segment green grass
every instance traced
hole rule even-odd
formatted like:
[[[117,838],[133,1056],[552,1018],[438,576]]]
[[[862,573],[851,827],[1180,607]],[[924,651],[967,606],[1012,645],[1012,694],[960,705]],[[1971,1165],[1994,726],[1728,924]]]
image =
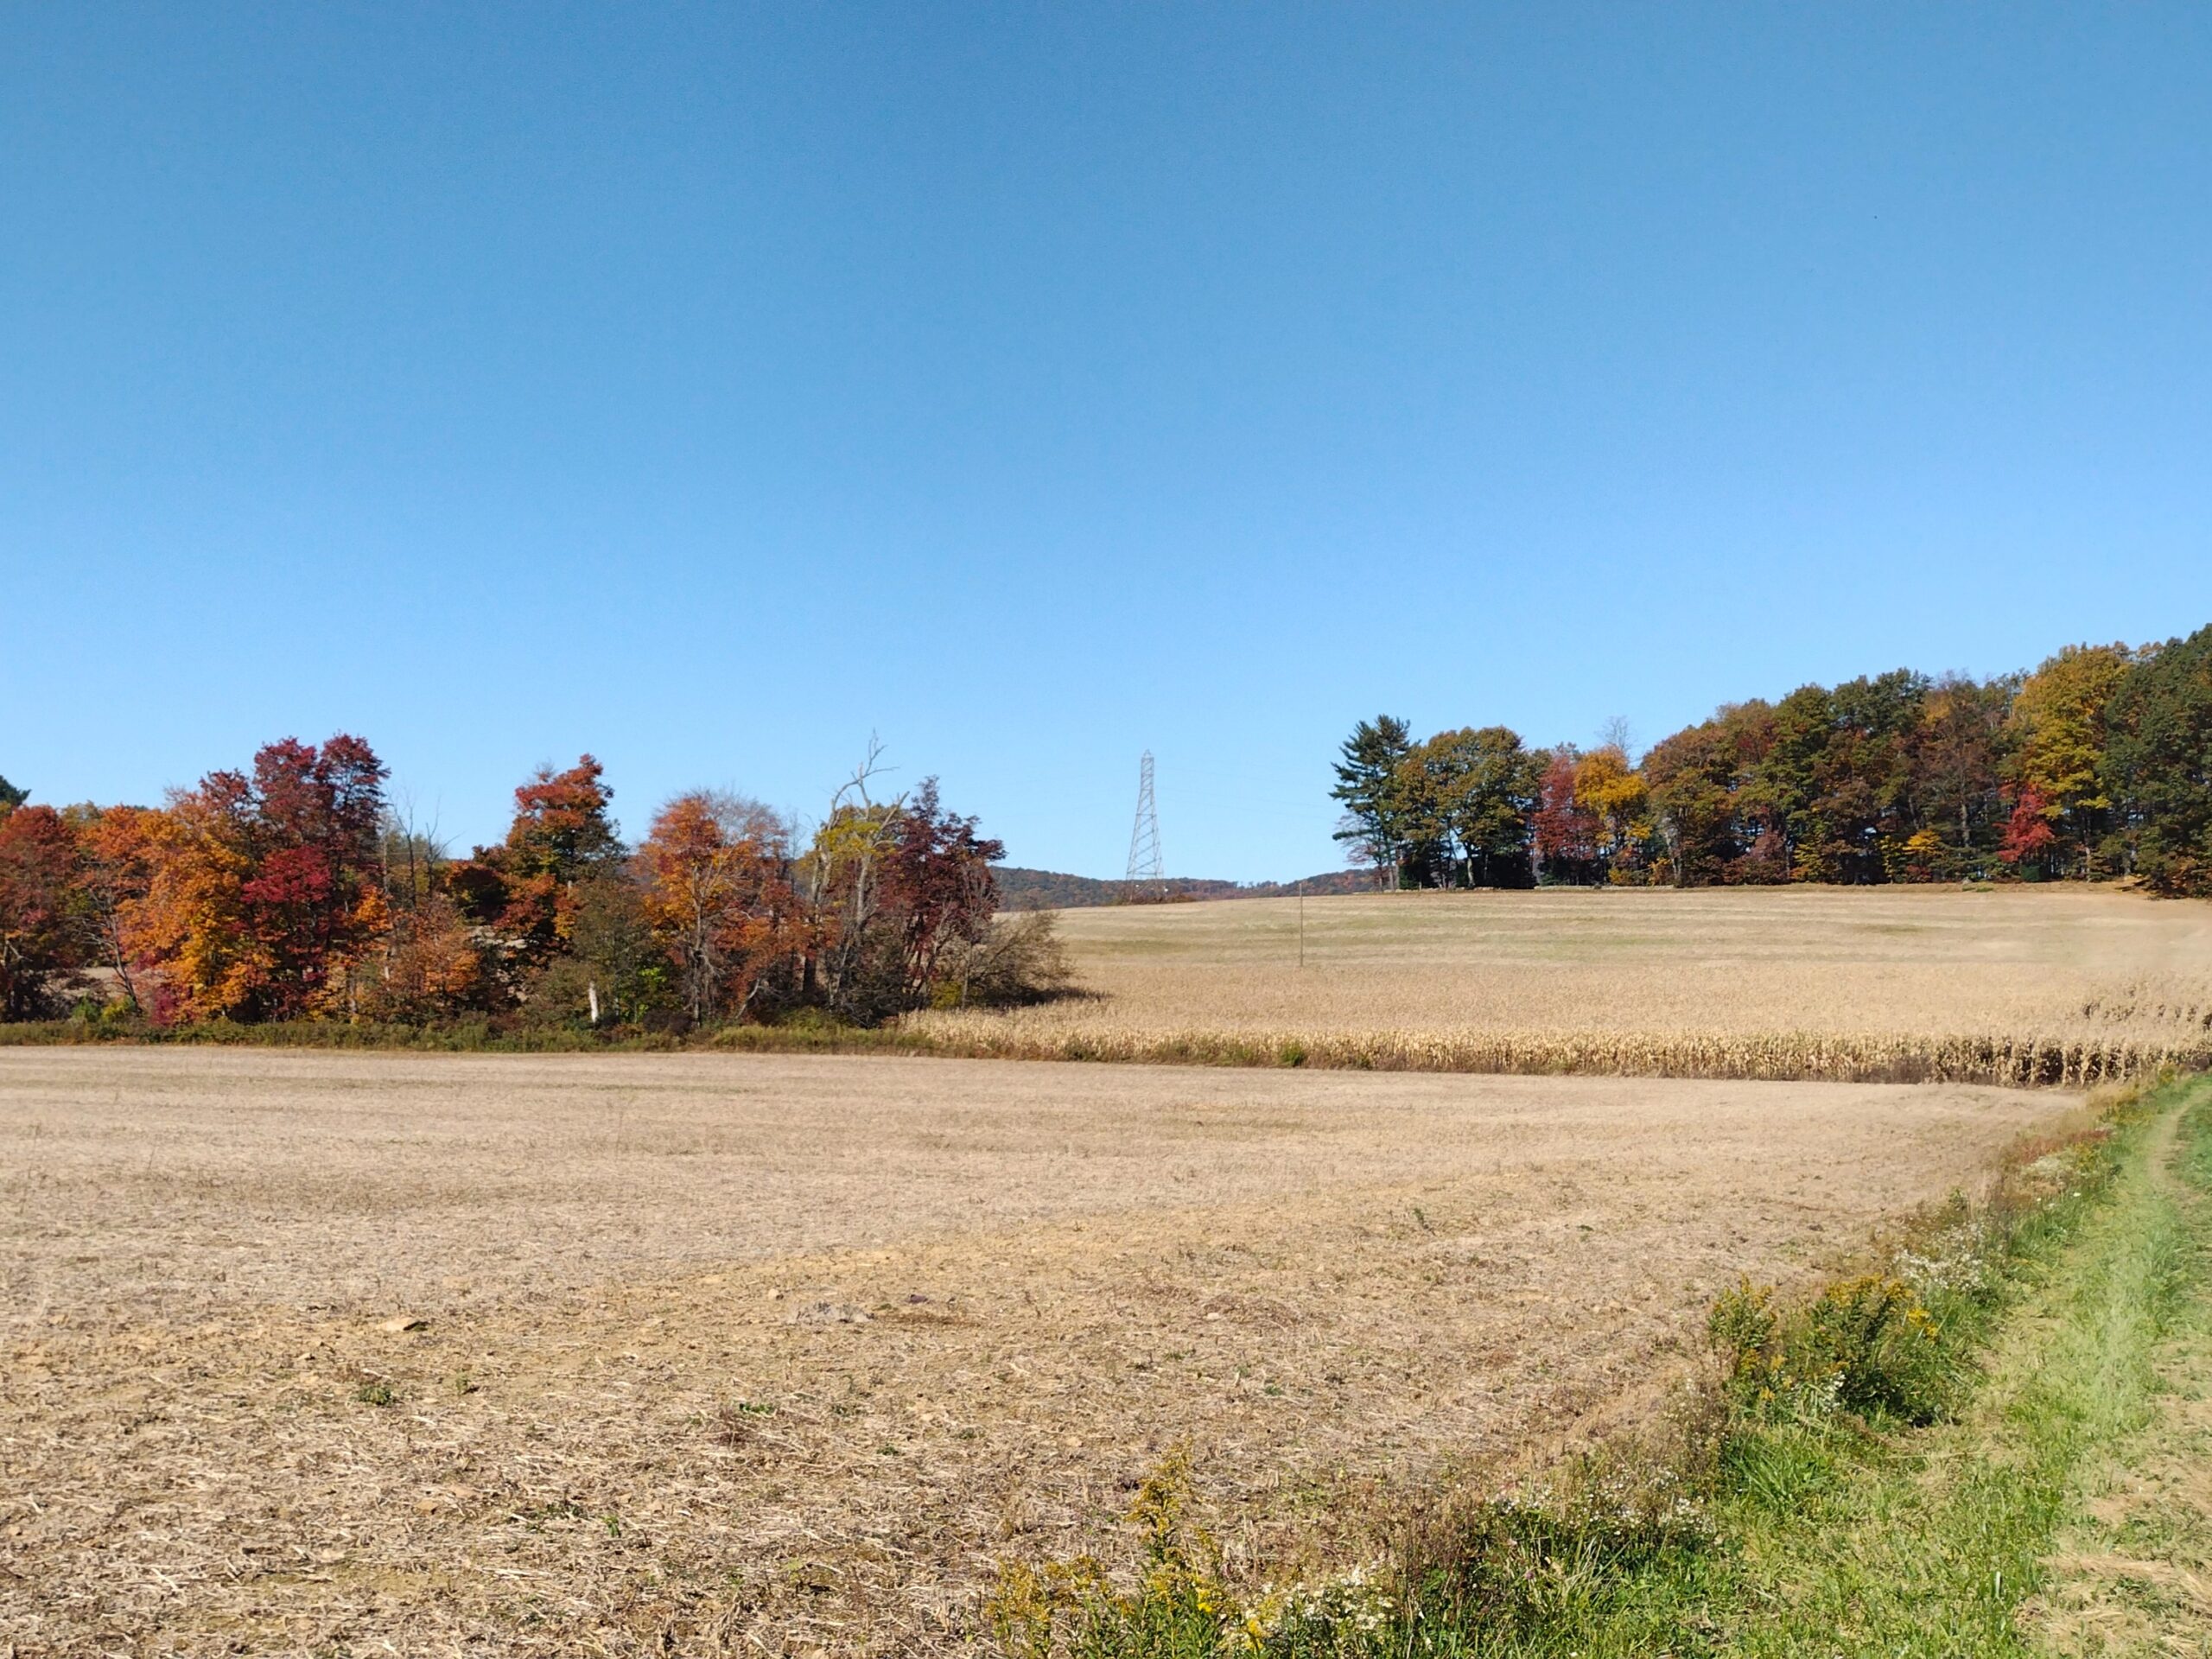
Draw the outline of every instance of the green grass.
[[[2212,1349],[2175,1347],[2173,1331],[2206,1323],[2212,1224],[2212,1085],[2200,1079],[2154,1090],[2105,1141],[2082,1151],[2063,1194],[1974,1219],[1980,1267],[1955,1285],[1936,1275],[1910,1322],[1869,1319],[1885,1280],[1859,1280],[1763,1327],[1765,1304],[1738,1300],[1723,1315],[1736,1374],[1658,1465],[1627,1454],[1566,1474],[1552,1494],[1534,1501],[1478,1503],[1428,1522],[1398,1548],[1383,1580],[1241,1601],[1220,1582],[1213,1550],[1174,1475],[1147,1490],[1144,1560],[1134,1590],[1083,1561],[1011,1570],[995,1605],[1003,1647],[1015,1655],[1145,1659],[1249,1652],[1284,1659],[1606,1659],[1612,1656],[1885,1656],[1969,1659],[2049,1652],[2038,1618],[2060,1541],[2084,1526],[2092,1492],[2112,1483],[2112,1466],[2162,1444],[2147,1435],[2182,1352],[2200,1367]],[[1932,1220],[1923,1244],[1968,1224],[1956,1217]]]
[[[2188,1203],[2164,1173],[2177,1108],[2170,1106],[2124,1139],[2110,1188],[2056,1253],[2030,1255],[2022,1269],[2037,1282],[1998,1327],[1983,1382],[1957,1421],[1854,1449],[1821,1434],[1773,1433],[1752,1440],[1719,1530],[1733,1547],[1719,1585],[1732,1652],[1745,1655],[1860,1653],[1951,1658],[2035,1653],[2018,1612],[2041,1586],[2057,1533],[2076,1513],[2078,1477],[2090,1460],[2145,1422],[2159,1386],[2152,1356],[2186,1296],[2202,1294],[2183,1273],[2193,1240],[2207,1227],[2202,1205]],[[2187,1127],[2193,1143],[2207,1137],[2206,1090],[2198,1088]]]
[[[2151,1411],[2136,1432],[2107,1446],[2077,1484],[2076,1517],[2060,1536],[2055,1570],[2039,1599],[2037,1618],[2051,1651],[2074,1656],[2158,1656],[2212,1651],[2212,1229],[2188,1224],[2185,1294],[2151,1358],[2158,1382]],[[2202,1102],[2182,1143],[2184,1215],[2212,1192],[2212,1101]]]

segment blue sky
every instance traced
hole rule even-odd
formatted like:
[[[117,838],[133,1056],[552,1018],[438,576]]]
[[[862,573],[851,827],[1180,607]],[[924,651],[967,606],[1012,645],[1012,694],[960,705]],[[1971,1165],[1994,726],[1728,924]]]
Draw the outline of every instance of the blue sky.
[[[537,760],[598,753],[633,831],[666,793],[706,783],[815,810],[874,733],[1032,865],[1118,874],[1142,748],[1154,752],[1171,871],[1255,880],[1332,866],[1331,753],[1356,718],[1389,709],[1426,728],[1504,721],[1535,741],[1587,738],[1616,713],[1648,741],[1727,701],[1897,665],[1988,671],[2031,664],[2067,640],[2165,638],[2212,618],[2212,8],[2137,6],[152,7],[14,5],[0,18],[0,771],[45,799],[149,799],[277,735],[359,731],[456,842],[499,834],[511,788]]]

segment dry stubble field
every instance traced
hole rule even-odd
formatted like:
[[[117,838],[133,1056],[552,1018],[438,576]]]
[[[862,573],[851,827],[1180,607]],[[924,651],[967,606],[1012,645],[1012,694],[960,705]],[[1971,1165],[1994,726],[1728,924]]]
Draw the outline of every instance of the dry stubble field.
[[[969,1648],[995,1562],[1110,1545],[1132,1487],[1172,1443],[1188,1442],[1236,1564],[1274,1572],[1358,1558],[1395,1498],[1459,1471],[1490,1479],[1649,1399],[1686,1351],[1709,1295],[1740,1274],[1789,1276],[1844,1252],[1885,1217],[1974,1179],[2000,1143],[2070,1109],[2074,1096],[1983,1088],[1319,1073],[856,1058],[327,1056],[232,1051],[0,1050],[0,1255],[7,1362],[0,1406],[0,1653],[919,1653]]]
[[[1142,1058],[1301,1056],[1306,1063],[1421,1069],[1865,1079],[2088,1083],[2212,1059],[2212,906],[2081,887],[1587,889],[1330,897],[1305,902],[1303,965],[1295,899],[1105,908],[1063,912],[1059,925],[1083,983],[1101,995],[1015,1014],[924,1014],[909,1024],[949,1049],[986,1054]]]
[[[1188,1443],[1237,1566],[1281,1573],[1355,1560],[1404,1496],[1461,1475],[1491,1482],[1649,1402],[1684,1360],[1709,1297],[1727,1281],[1818,1270],[1898,1212],[1974,1179],[2003,1142],[2073,1109],[2077,1093],[1975,1086],[1110,1066],[824,1056],[418,1057],[137,1049],[0,1051],[0,1268],[8,1368],[0,1397],[0,1653],[943,1652],[971,1646],[995,1563],[1111,1546],[1131,1488],[1172,1444]],[[1783,891],[1395,896],[1311,901],[1302,970],[1292,901],[1082,912],[1064,925],[1092,999],[1015,1015],[925,1020],[994,1052],[1172,1052],[1189,1036],[1319,1046],[1344,1064],[1866,1075],[1904,1052],[2201,1053],[2212,1018],[2212,912],[2107,892]]]

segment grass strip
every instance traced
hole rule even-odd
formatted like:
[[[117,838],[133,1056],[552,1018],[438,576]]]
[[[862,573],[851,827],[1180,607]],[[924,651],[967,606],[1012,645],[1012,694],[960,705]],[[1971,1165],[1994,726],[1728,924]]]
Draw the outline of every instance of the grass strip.
[[[2203,1205],[2188,1201],[2168,1172],[2178,1128],[2196,1143],[2207,1135],[2206,1090],[2200,1084],[2187,1105],[2170,1104],[2120,1141],[2113,1181],[2061,1249],[2025,1261],[2031,1291],[2003,1321],[1987,1357],[1986,1380],[1960,1419],[1839,1458],[1815,1436],[1769,1435],[1751,1452],[1759,1477],[1744,1481],[1722,1533],[1734,1543],[1725,1647],[1742,1655],[1860,1654],[1955,1657],[2031,1654],[2039,1649],[2019,1611],[2042,1586],[2059,1530],[2077,1515],[2084,1466],[2143,1426],[2160,1388],[2153,1355],[2180,1308],[2203,1287],[2188,1271],[2204,1243]]]
[[[2074,1520],[2062,1530],[2046,1570],[2046,1585],[2027,1610],[2048,1651],[2078,1656],[2160,1656],[2212,1651],[2212,1227],[2186,1225],[2185,1288],[2151,1360],[2158,1381],[2147,1421],[2087,1463],[2073,1497]],[[2200,1099],[2181,1136],[2181,1207],[2200,1224],[2212,1190],[2212,1098]]]
[[[2061,1537],[2082,1522],[2097,1469],[2138,1443],[2171,1382],[2171,1331],[2204,1306],[2212,1230],[2212,1084],[2198,1079],[2155,1089],[2107,1136],[2028,1155],[1987,1212],[1932,1217],[1881,1273],[1837,1283],[1802,1308],[1780,1313],[1748,1287],[1715,1309],[1732,1373],[1658,1460],[1630,1447],[1567,1473],[1555,1490],[1471,1504],[1413,1528],[1381,1565],[1326,1584],[1238,1595],[1224,1585],[1179,1463],[1164,1466],[1136,1505],[1144,1551],[1134,1587],[1086,1560],[1010,1568],[993,1611],[1003,1649],[1025,1659],[1183,1659],[1238,1652],[1282,1659],[1605,1659],[1610,1656],[2024,1656],[2046,1652],[2040,1601]],[[2069,1168],[2056,1188],[2013,1205],[2047,1168]]]

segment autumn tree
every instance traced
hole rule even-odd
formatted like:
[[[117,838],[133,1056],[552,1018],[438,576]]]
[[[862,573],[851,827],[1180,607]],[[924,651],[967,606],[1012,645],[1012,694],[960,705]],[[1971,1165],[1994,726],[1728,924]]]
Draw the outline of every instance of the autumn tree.
[[[467,920],[492,930],[498,936],[513,971],[525,976],[568,948],[581,884],[618,867],[627,855],[609,811],[613,792],[604,783],[601,764],[587,753],[572,767],[557,772],[545,764],[514,791],[515,810],[506,837],[497,848],[477,848],[471,860],[448,873],[445,883]]]
[[[1609,741],[1580,756],[1575,764],[1573,798],[1576,804],[1593,817],[1599,865],[1609,879],[1627,880],[1640,874],[1643,844],[1649,836],[1648,788],[1641,772],[1630,764],[1626,750],[1618,741]]]
[[[838,1015],[867,1025],[927,1001],[950,954],[967,960],[963,946],[981,943],[989,927],[998,897],[991,864],[1003,856],[1003,844],[980,834],[976,819],[950,813],[942,804],[935,779],[925,779],[915,795],[879,803],[870,796],[878,752],[871,755],[838,795],[800,866],[808,904],[810,961],[818,967],[819,979],[805,987]]]
[[[432,1023],[454,1020],[482,1009],[485,1001],[486,971],[479,943],[455,906],[442,894],[432,893],[416,907],[391,914],[385,935],[378,950],[350,966],[350,1011],[368,1018],[404,1023]]]
[[[387,912],[381,893],[378,836],[385,769],[365,741],[341,734],[318,747],[288,739],[258,750],[250,772],[213,772],[193,790],[178,791],[149,826],[151,873],[145,897],[135,905],[135,930],[163,984],[161,1014],[247,1020],[297,1018],[342,1007],[354,957],[379,935]]]
[[[717,1016],[744,1016],[767,976],[794,963],[801,939],[800,906],[787,878],[790,836],[780,819],[757,802],[723,793],[696,791],[671,799],[658,814],[639,855],[646,878],[643,913],[676,964],[683,1001],[694,1026]]]
[[[70,823],[50,806],[16,804],[0,818],[0,1020],[28,1020],[52,1014],[57,997],[72,985],[83,960],[80,932],[71,925],[78,846]]]
[[[241,888],[248,925],[267,966],[258,1000],[263,1018],[293,1018],[314,1012],[356,951],[378,934],[387,912],[381,892],[380,832],[385,769],[361,740],[340,734],[319,748],[287,739],[258,751],[244,804],[252,868]]]
[[[1928,867],[1929,874],[1954,877],[1971,873],[1994,846],[2003,822],[2004,733],[2014,684],[2008,677],[1980,682],[1954,674],[1934,682],[1924,697],[1910,745],[1916,832],[1937,836],[1936,854]]]
[[[1578,789],[1578,754],[1570,745],[1552,751],[1541,776],[1536,808],[1531,818],[1531,844],[1538,872],[1543,879],[1556,882],[1585,883],[1596,879],[1600,867],[1602,821],[1580,797]]]
[[[980,835],[978,819],[953,813],[942,807],[937,779],[929,778],[901,812],[884,868],[885,909],[896,918],[906,1001],[912,1007],[922,1004],[936,976],[941,957],[949,948],[975,944],[982,938],[997,908],[998,893],[991,865],[1004,856],[1003,842]]]
[[[2079,860],[2082,874],[2093,874],[2095,841],[2104,831],[2111,801],[2105,786],[2107,708],[2133,664],[2133,653],[2124,645],[2067,646],[2027,677],[2012,702],[2008,719],[2015,749],[2012,768],[2018,799],[2032,792],[2053,831],[2052,855],[2063,861]]]
[[[348,961],[346,995],[349,1010],[368,1019],[405,1023],[429,1023],[454,1020],[486,1009],[488,979],[482,945],[444,881],[450,865],[446,849],[434,831],[417,826],[410,813],[388,808],[379,828],[382,922],[373,945]]]
[[[2052,826],[2049,802],[2030,784],[2007,787],[2008,813],[1996,853],[1999,861],[2012,869],[2046,873],[2059,845],[2058,835]]]
[[[1712,719],[1663,739],[1645,755],[1643,763],[1656,832],[1664,847],[1665,874],[1676,886],[1693,887],[1745,879],[1745,862],[1761,836],[1775,835],[1771,801],[1746,812],[1738,796],[1772,744],[1772,709],[1762,702],[1726,706]]]
[[[799,867],[805,914],[800,992],[803,998],[819,1001],[841,1017],[872,1020],[892,1010],[879,989],[894,976],[880,960],[888,953],[881,917],[884,907],[882,868],[897,836],[905,797],[879,802],[874,793],[882,766],[882,746],[872,739],[867,755],[835,794]]]
[[[167,805],[150,824],[149,889],[131,909],[130,929],[140,958],[153,973],[153,991],[145,1010],[162,1024],[179,1018],[245,1017],[266,973],[249,928],[241,889],[253,866],[246,835],[230,789],[214,787],[218,775],[213,774],[197,789],[171,791]]]
[[[120,804],[105,809],[84,805],[68,810],[78,842],[75,914],[89,958],[112,971],[125,1003],[135,1011],[143,1009],[137,972],[141,946],[138,932],[140,913],[153,884],[156,851],[161,842],[161,813],[150,809]]]

